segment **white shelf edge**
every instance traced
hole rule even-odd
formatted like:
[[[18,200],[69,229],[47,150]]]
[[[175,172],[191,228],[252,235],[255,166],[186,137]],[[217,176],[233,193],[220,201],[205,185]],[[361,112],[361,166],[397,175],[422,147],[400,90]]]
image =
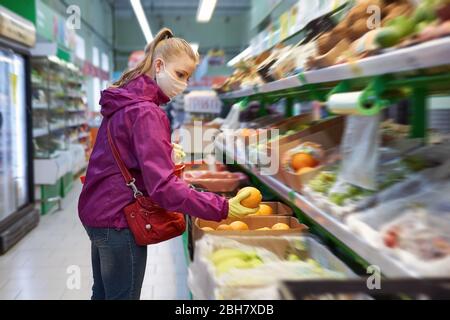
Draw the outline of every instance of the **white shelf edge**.
[[[48,135],[49,134],[49,130],[46,128],[34,128],[33,131],[33,138],[35,138]]]
[[[435,67],[450,64],[450,36],[432,40],[409,47],[399,49],[368,57],[357,61],[353,63],[346,63],[321,69],[308,71],[269,83],[249,89],[242,89],[218,95],[222,99],[239,98],[259,93],[267,93],[285,89],[299,87],[305,84],[323,83],[365,77],[403,72]],[[304,80],[299,79],[300,74]]]

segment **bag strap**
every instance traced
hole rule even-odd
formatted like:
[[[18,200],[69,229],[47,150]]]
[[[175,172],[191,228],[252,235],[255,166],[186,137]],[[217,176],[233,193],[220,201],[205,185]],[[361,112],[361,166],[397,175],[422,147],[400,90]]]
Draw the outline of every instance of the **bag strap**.
[[[122,175],[125,179],[126,185],[132,189],[134,193],[134,197],[137,198],[141,196],[143,196],[143,192],[139,191],[135,184],[136,181],[131,174],[124,163],[116,146],[112,137],[110,126],[111,121],[109,120],[108,119],[107,126],[107,134],[108,142],[112,151],[115,161],[120,170]]]

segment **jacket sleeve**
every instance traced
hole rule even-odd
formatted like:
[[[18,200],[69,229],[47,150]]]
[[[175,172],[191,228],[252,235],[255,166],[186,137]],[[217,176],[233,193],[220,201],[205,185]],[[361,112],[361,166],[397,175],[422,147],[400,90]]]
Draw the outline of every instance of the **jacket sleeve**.
[[[143,177],[146,189],[150,198],[163,208],[170,211],[181,212],[193,216],[208,220],[219,221],[226,218],[228,214],[228,200],[213,193],[207,193],[199,192],[191,188],[183,181],[173,174],[175,164],[172,159],[172,145],[170,139],[170,131],[166,116],[160,110],[156,110],[157,106],[141,108],[137,116],[131,123],[131,136],[134,149]]]

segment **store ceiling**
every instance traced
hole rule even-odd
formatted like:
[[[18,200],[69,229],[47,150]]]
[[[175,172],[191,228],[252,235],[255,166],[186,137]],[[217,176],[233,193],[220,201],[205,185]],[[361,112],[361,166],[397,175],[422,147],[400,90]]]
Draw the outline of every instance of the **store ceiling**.
[[[249,33],[249,16],[252,0],[217,0],[217,4],[211,20],[207,23],[198,23],[196,18],[199,0],[140,0],[154,36],[162,27],[168,27],[179,37],[183,38],[190,42],[199,44],[199,52],[204,55],[212,48],[219,48],[224,49],[227,61],[243,50],[248,45]],[[141,50],[145,45],[145,40],[129,0],[106,0],[114,7],[115,39],[115,64],[119,70],[126,67],[129,55],[132,51]]]
[[[189,15],[196,16],[199,0],[142,0],[143,7],[146,14],[175,15]],[[213,16],[234,15],[240,15],[249,10],[251,5],[250,0],[218,0]],[[129,0],[108,0],[114,5],[117,15],[127,15],[133,13],[131,5]]]

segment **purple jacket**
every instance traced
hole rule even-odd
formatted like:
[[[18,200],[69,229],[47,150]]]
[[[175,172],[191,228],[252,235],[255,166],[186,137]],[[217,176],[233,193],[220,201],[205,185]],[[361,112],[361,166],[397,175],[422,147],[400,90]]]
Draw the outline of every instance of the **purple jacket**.
[[[179,212],[209,220],[219,221],[227,217],[228,211],[228,203],[226,199],[212,193],[202,193],[191,189],[188,185],[173,174],[174,164],[171,157],[172,151],[169,122],[165,113],[159,106],[166,103],[170,100],[150,77],[143,75],[130,82],[122,88],[110,88],[102,92],[100,103],[102,107],[101,112],[104,116],[89,163],[85,182],[80,197],[78,206],[80,221],[88,227],[109,228],[128,228],[128,226],[122,209],[134,201],[132,190],[126,186],[125,182],[114,159],[107,140],[107,120],[111,121],[111,133],[124,162],[136,180],[136,184],[141,191],[166,210]]]

